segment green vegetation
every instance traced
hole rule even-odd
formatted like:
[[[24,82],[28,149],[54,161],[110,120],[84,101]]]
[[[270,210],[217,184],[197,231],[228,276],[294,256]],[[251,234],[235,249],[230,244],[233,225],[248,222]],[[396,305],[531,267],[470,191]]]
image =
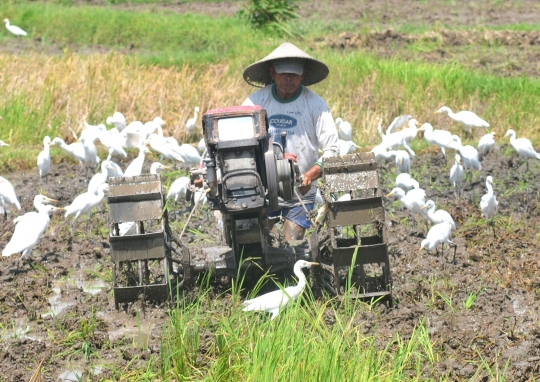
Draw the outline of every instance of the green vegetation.
[[[87,6],[71,0],[54,0],[49,2],[8,1],[0,4],[0,12],[28,31],[34,40],[27,40],[28,49],[19,55],[0,54],[0,138],[12,146],[0,148],[0,167],[6,172],[22,168],[33,168],[44,135],[60,136],[71,142],[81,130],[84,121],[94,124],[101,123],[116,110],[122,111],[129,121],[147,121],[160,114],[166,122],[165,134],[185,139],[184,124],[196,104],[203,109],[240,104],[253,89],[240,78],[243,68],[284,41],[271,29],[256,30],[239,17],[213,17],[196,14],[179,14],[149,7],[134,11],[111,6],[129,2],[125,0],[107,0],[104,6]],[[232,289],[217,298],[207,287],[193,302],[185,299],[169,312],[171,320],[164,333],[160,360],[149,358],[147,370],[116,370],[113,376],[127,380],[155,379],[176,380],[427,380],[433,375],[436,362],[441,359],[442,350],[430,339],[428,322],[414,322],[410,333],[380,338],[373,337],[366,323],[373,314],[379,314],[378,307],[358,302],[328,300],[315,301],[309,291],[274,321],[261,313],[243,313],[239,303],[241,286],[233,283]],[[377,117],[383,117],[385,126],[398,114],[414,114],[422,123],[434,119],[433,112],[444,103],[458,110],[472,106],[498,130],[511,126],[538,145],[540,134],[535,128],[540,80],[525,78],[500,78],[466,70],[457,64],[438,65],[377,58],[359,51],[345,53],[318,43],[327,32],[339,33],[349,27],[345,23],[317,20],[299,20],[287,26],[290,40],[330,66],[331,75],[313,89],[326,99],[335,117],[342,116],[354,125],[354,140],[364,149],[379,142],[376,135]],[[450,315],[461,310],[476,309],[475,301],[483,291],[461,291],[443,280],[432,277],[417,283],[425,289],[411,292],[430,296],[428,311],[441,310]],[[77,330],[63,330],[64,338],[56,338],[67,350],[59,356],[92,359],[96,355],[90,340],[98,324],[92,311],[91,319],[81,321]],[[484,369],[494,380],[503,378],[507,365],[488,364],[479,352],[478,374]],[[461,224],[458,234],[471,230],[486,230],[486,220],[475,215]],[[514,228],[518,225],[509,218],[496,217],[495,230]],[[50,55],[33,52],[33,44],[41,48],[61,47],[62,53]],[[60,149],[52,148],[53,162],[72,160]],[[93,231],[76,235],[103,235],[108,228],[104,225],[91,225]],[[172,0],[130,0],[134,4],[169,4]],[[402,30],[424,32],[435,27],[401,25]],[[525,183],[501,196],[506,197],[524,192]],[[414,142],[413,150],[429,150],[426,142]],[[432,49],[436,43],[416,44],[413,49]],[[196,229],[190,229],[204,242],[213,240]],[[169,185],[179,172],[166,175],[165,185]],[[1,32],[0,43],[9,42],[12,36]],[[94,53],[76,54],[84,46]],[[394,175],[387,173],[383,183],[389,183]],[[95,54],[95,46],[110,52]],[[535,26],[512,26],[524,31]],[[394,210],[401,205],[398,201],[392,201]],[[411,225],[407,216],[400,223]],[[92,272],[98,275],[105,271],[97,269]]]
[[[32,166],[43,135],[58,135],[72,140],[72,131],[79,132],[83,122],[100,123],[115,110],[120,110],[130,119],[150,120],[158,113],[168,122],[168,133],[183,139],[183,124],[196,103],[203,109],[240,103],[252,89],[241,81],[242,68],[279,44],[282,40],[251,28],[234,17],[211,17],[198,14],[178,14],[162,10],[146,9],[136,12],[111,7],[89,6],[68,7],[55,3],[13,2],[0,5],[0,12],[28,31],[45,48],[51,44],[65,46],[63,55],[51,57],[29,53],[21,56],[0,56],[0,65],[5,69],[0,81],[0,136],[9,143],[24,150],[4,148],[0,151],[0,163],[9,167]],[[434,120],[433,111],[444,103],[456,109],[467,109],[474,104],[474,109],[497,128],[512,126],[521,134],[525,134],[535,143],[540,142],[535,126],[536,95],[540,93],[540,81],[526,78],[501,78],[468,71],[456,64],[439,65],[379,59],[361,52],[345,53],[325,48],[309,52],[332,67],[330,78],[313,88],[327,100],[335,116],[343,116],[355,126],[355,139],[361,147],[372,146],[378,142],[376,134],[377,117],[381,116],[385,125],[396,115],[404,113],[414,114],[421,122]],[[94,54],[84,57],[70,53],[70,46],[92,46],[97,45],[119,51],[131,46],[135,54]],[[322,26],[314,24],[303,30],[305,36],[311,36]],[[309,44],[298,38],[290,38],[291,42],[303,47]],[[2,32],[0,39],[5,42],[13,37]],[[416,143],[418,149],[423,150],[426,144]],[[298,20],[298,28],[304,28],[302,21]]]
[[[162,357],[167,376],[173,379],[190,380],[258,380],[262,381],[315,380],[335,381],[339,380],[364,381],[382,378],[386,380],[407,378],[418,379],[432,368],[437,356],[430,342],[428,333],[422,323],[418,323],[410,338],[404,339],[397,335],[387,341],[379,341],[365,333],[363,313],[370,311],[369,305],[349,300],[343,305],[331,300],[324,303],[314,301],[307,290],[303,298],[290,306],[272,322],[266,315],[254,312],[242,313],[234,295],[230,303],[227,294],[216,300],[206,293],[199,296],[195,301],[184,303],[171,312],[171,326],[166,329]],[[333,323],[328,325],[324,317],[332,317]],[[230,307],[224,310],[224,304]]]
[[[279,34],[284,34],[292,36],[291,32],[285,25],[288,21],[296,19],[300,16],[295,12],[298,8],[298,6],[294,0],[249,0],[238,13],[239,17],[246,19],[252,28],[265,30]]]

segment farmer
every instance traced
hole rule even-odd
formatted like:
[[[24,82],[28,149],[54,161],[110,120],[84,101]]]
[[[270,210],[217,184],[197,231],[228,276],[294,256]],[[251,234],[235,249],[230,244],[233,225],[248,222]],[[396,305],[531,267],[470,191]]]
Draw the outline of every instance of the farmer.
[[[275,142],[280,142],[282,130],[287,132],[287,139],[284,158],[296,161],[303,176],[302,184],[298,189],[307,210],[313,210],[317,187],[316,180],[322,176],[322,158],[338,156],[338,134],[330,111],[325,101],[306,86],[318,83],[327,77],[329,70],[327,66],[290,43],[283,43],[266,57],[247,67],[243,74],[245,81],[254,86],[262,87],[247,98],[242,105],[258,105],[267,110],[269,130]],[[271,217],[281,216],[285,221],[283,225],[283,233],[285,240],[302,240],[306,229],[310,227],[306,212],[300,201],[295,198],[292,202],[284,203],[287,207],[270,214]],[[322,149],[322,156],[318,156],[318,148]]]

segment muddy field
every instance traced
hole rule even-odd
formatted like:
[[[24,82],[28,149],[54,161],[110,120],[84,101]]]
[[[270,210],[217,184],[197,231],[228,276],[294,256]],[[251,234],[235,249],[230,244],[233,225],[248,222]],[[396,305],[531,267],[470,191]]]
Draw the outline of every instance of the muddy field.
[[[377,306],[374,311],[362,313],[361,328],[367,334],[377,333],[383,344],[397,332],[405,339],[422,320],[429,331],[435,347],[443,351],[435,375],[424,375],[436,379],[446,375],[451,380],[472,380],[483,358],[493,370],[507,368],[506,380],[525,381],[540,378],[540,256],[538,251],[540,215],[540,163],[530,160],[529,171],[511,150],[507,138],[502,138],[496,151],[483,158],[481,172],[472,172],[472,178],[465,184],[462,199],[456,200],[448,178],[453,152],[444,159],[436,149],[417,154],[412,173],[438,207],[450,212],[456,222],[457,264],[449,263],[447,250],[443,255],[418,251],[427,231],[422,226],[412,230],[407,215],[392,198],[385,199],[388,241],[391,255],[394,307]],[[138,366],[145,367],[151,358],[158,359],[162,325],[166,320],[168,307],[136,304],[116,312],[111,289],[111,264],[108,241],[107,208],[105,203],[91,217],[88,228],[83,217],[71,226],[61,212],[54,213],[44,237],[35,248],[30,262],[21,263],[19,273],[14,273],[18,256],[5,259],[0,263],[0,322],[1,348],[0,381],[27,381],[43,359],[42,371],[47,380],[74,380],[82,373],[84,380],[119,379],[112,371],[127,373]],[[336,0],[318,2],[309,9],[301,2],[300,15],[312,18],[329,11],[336,18],[355,22],[358,28],[345,34],[337,34],[309,43],[344,50],[365,49],[381,56],[441,63],[458,62],[466,66],[501,75],[537,75],[539,36],[537,32],[481,32],[484,25],[501,26],[538,20],[540,9],[532,0],[516,2],[512,5],[477,1],[450,7],[448,1],[412,1],[358,2]],[[56,162],[55,158],[48,182],[39,182],[37,171],[0,173],[14,185],[22,205],[21,214],[33,210],[32,198],[40,192],[58,200],[58,206],[68,205],[76,195],[86,190],[90,171],[83,177],[76,163]],[[186,241],[192,248],[218,241],[219,234],[210,210],[201,210],[192,224],[204,237],[186,233]],[[493,175],[499,207],[493,230],[488,233],[479,206],[487,175]],[[164,7],[175,12],[205,12],[217,15],[234,13],[238,8],[236,1],[221,5],[179,3]],[[13,39],[0,48],[4,52],[35,50],[50,54],[61,54],[63,47],[52,44],[45,46],[37,39],[24,42]],[[408,23],[438,25],[437,33],[422,35],[395,33],[396,26]],[[0,248],[4,248],[13,233],[13,218],[19,214],[11,212],[5,222],[0,216]],[[389,164],[380,168],[385,194],[394,187],[395,165]],[[410,45],[419,41],[437,45],[435,49],[409,50]],[[478,27],[478,31],[446,32],[444,26]],[[470,309],[463,309],[463,303],[472,292],[480,294]],[[104,49],[93,47],[75,47],[75,51],[85,53]],[[124,168],[136,153],[130,152],[130,158],[119,162]],[[177,227],[187,217],[181,214],[174,223]],[[90,361],[85,360],[85,351],[93,354]],[[82,0],[84,4],[101,2]]]
[[[380,304],[372,313],[362,313],[361,329],[367,333],[377,333],[383,342],[390,339],[397,331],[405,339],[422,319],[430,331],[434,345],[446,355],[439,360],[436,377],[447,375],[456,380],[468,380],[473,376],[482,356],[492,368],[496,363],[502,368],[508,360],[508,380],[524,381],[540,377],[540,310],[537,302],[540,291],[540,260],[537,249],[540,208],[539,187],[540,163],[531,161],[528,172],[514,154],[509,155],[507,142],[501,142],[497,151],[484,158],[481,171],[472,173],[472,179],[465,184],[462,199],[456,200],[447,176],[451,162],[443,159],[440,152],[431,151],[419,154],[413,164],[413,174],[437,206],[450,212],[456,221],[457,264],[451,264],[448,250],[442,255],[418,251],[427,230],[422,226],[412,230],[406,214],[392,198],[385,199],[387,229],[395,305],[391,310]],[[15,273],[17,255],[3,260],[0,271],[1,332],[3,345],[0,354],[3,360],[0,369],[3,380],[26,381],[42,359],[44,375],[53,380],[83,372],[86,379],[111,377],[111,370],[120,370],[131,359],[134,366],[146,364],[151,357],[158,357],[161,326],[167,316],[167,305],[155,306],[137,303],[115,311],[111,289],[111,264],[107,232],[107,207],[105,202],[92,216],[87,227],[83,217],[71,227],[60,213],[54,213],[47,231],[28,262],[22,262],[19,271]],[[3,174],[14,184],[22,205],[21,213],[33,210],[32,197],[40,192],[58,200],[58,206],[68,205],[75,195],[84,191],[87,185],[76,164],[55,163],[48,181],[39,183],[36,172]],[[479,201],[485,190],[485,178],[488,174],[493,176],[500,209],[493,229],[488,235],[485,221],[480,217]],[[218,232],[210,211],[203,209],[198,215],[192,226],[205,234],[205,242],[218,241]],[[0,248],[5,246],[14,230],[12,220],[17,214],[11,213],[6,222],[0,222]],[[389,164],[380,168],[386,194],[394,187],[395,165]],[[480,294],[471,309],[463,309],[462,304],[472,291]],[[185,239],[192,248],[200,245],[201,238],[188,233]],[[84,349],[93,351],[91,361],[84,360]],[[449,305],[437,291],[453,301]]]

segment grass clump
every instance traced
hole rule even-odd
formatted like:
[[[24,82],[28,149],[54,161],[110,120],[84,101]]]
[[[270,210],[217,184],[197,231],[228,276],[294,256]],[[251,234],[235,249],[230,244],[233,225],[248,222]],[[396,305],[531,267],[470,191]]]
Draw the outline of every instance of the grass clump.
[[[295,0],[249,0],[239,12],[238,10],[238,16],[248,21],[252,28],[265,30],[280,35],[284,34],[291,36],[292,34],[289,28],[286,27],[286,23],[299,17],[296,11],[298,7]]]
[[[411,337],[406,340],[397,335],[385,345],[381,345],[376,337],[365,334],[362,310],[357,302],[352,310],[340,305],[336,301],[318,302],[306,291],[303,297],[291,304],[274,321],[270,321],[268,316],[255,312],[242,312],[240,306],[227,296],[216,299],[204,292],[192,302],[184,303],[171,312],[171,324],[165,330],[162,352],[164,374],[171,379],[194,380],[273,380],[284,381],[289,380],[330,381],[345,380],[364,381],[382,378],[386,380],[414,375],[418,378],[433,365],[435,359],[427,331],[421,324],[413,330]]]

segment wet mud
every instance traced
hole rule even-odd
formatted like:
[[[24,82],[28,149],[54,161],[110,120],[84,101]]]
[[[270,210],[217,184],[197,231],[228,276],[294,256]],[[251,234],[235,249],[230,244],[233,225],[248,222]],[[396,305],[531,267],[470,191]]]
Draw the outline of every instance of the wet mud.
[[[376,334],[383,345],[397,333],[406,339],[421,322],[427,327],[435,348],[442,352],[433,375],[425,375],[426,379],[471,380],[484,360],[490,367],[502,370],[507,363],[506,380],[526,381],[540,378],[540,255],[538,251],[540,216],[540,163],[530,158],[528,168],[509,147],[507,140],[502,139],[496,151],[483,158],[481,171],[473,172],[465,182],[462,197],[456,200],[448,175],[454,154],[449,151],[446,160],[438,150],[430,149],[417,155],[412,165],[412,174],[439,208],[447,210],[453,217],[458,227],[452,238],[457,245],[456,265],[449,261],[451,253],[446,248],[442,254],[418,251],[428,229],[421,224],[413,227],[407,214],[393,198],[385,198],[386,230],[393,281],[393,308],[380,304],[371,311],[361,312],[358,328],[368,334]],[[18,254],[0,261],[0,358],[0,379],[8,381],[27,381],[43,359],[42,374],[50,380],[83,378],[89,380],[113,378],[111,370],[121,370],[130,361],[133,368],[146,366],[151,357],[158,358],[163,325],[167,319],[168,306],[137,302],[116,311],[111,288],[111,266],[108,238],[107,207],[104,202],[87,222],[84,217],[72,224],[56,211],[41,241],[16,273]],[[338,20],[354,21],[358,28],[344,34],[333,34],[311,43],[345,51],[362,49],[380,56],[441,63],[456,62],[500,75],[537,75],[539,33],[503,31],[481,33],[472,29],[486,25],[503,27],[515,23],[531,23],[538,19],[540,8],[531,0],[510,3],[473,1],[452,8],[447,1],[424,2],[412,1],[351,2],[347,0],[300,3],[299,13],[303,18],[325,13]],[[14,185],[22,207],[20,212],[11,211],[6,222],[0,216],[0,248],[4,248],[13,233],[14,217],[33,210],[33,197],[40,192],[58,200],[57,206],[67,206],[76,195],[86,190],[91,171],[81,172],[77,163],[53,160],[51,174],[46,181],[40,181],[35,170],[1,173]],[[211,211],[202,210],[192,223],[196,231],[187,231],[183,241],[191,248],[220,244],[220,235]],[[234,14],[238,8],[236,3],[179,3],[165,6],[175,12],[207,12],[216,16]],[[499,211],[489,232],[479,206],[487,175],[493,176]],[[63,47],[43,44],[38,40],[22,41],[13,39],[1,47],[0,51],[15,53],[34,49],[49,54],[61,54]],[[434,24],[434,32],[418,35],[393,32],[398,26],[408,23]],[[390,163],[379,167],[385,195],[394,187],[395,166]],[[436,49],[409,51],[409,47],[417,43],[436,44]],[[178,229],[186,214],[171,214],[172,225]],[[470,28],[462,31],[447,31],[444,27],[452,24]],[[471,294],[479,295],[469,308],[463,309],[464,303]],[[216,280],[214,287],[221,291],[227,288],[227,280]],[[80,53],[107,49],[87,46]],[[130,152],[130,157],[119,163],[124,166],[137,154]],[[104,2],[84,0],[80,3],[100,5]],[[92,352],[92,362],[86,360],[84,352]],[[180,203],[175,210],[183,210],[188,204]],[[471,45],[479,47],[470,57]],[[333,320],[329,313],[327,321],[330,326]],[[492,54],[498,48],[505,54]]]
[[[437,364],[436,377],[447,376],[454,380],[467,380],[473,376],[482,356],[491,365],[508,363],[507,376],[509,380],[524,381],[540,377],[540,310],[537,302],[540,291],[540,258],[538,252],[538,230],[540,210],[540,162],[530,159],[528,173],[526,166],[508,146],[508,142],[501,142],[496,151],[483,158],[481,171],[473,172],[464,184],[462,197],[456,200],[448,175],[453,156],[451,151],[445,160],[439,151],[429,149],[413,160],[412,174],[436,205],[452,214],[457,226],[453,239],[457,245],[456,264],[451,263],[451,252],[446,248],[442,254],[418,250],[427,230],[423,224],[413,226],[408,215],[392,197],[384,198],[386,231],[393,282],[393,307],[379,304],[371,311],[362,312],[362,322],[358,328],[368,334],[377,334],[383,344],[398,332],[405,339],[421,322],[427,327],[434,345],[444,355]],[[149,358],[158,356],[163,323],[167,320],[167,303],[157,306],[139,301],[116,310],[111,289],[111,262],[108,243],[107,206],[105,201],[86,223],[84,217],[73,224],[59,212],[53,213],[49,227],[29,258],[21,262],[19,271],[15,273],[18,254],[2,260],[0,267],[0,326],[2,342],[0,370],[6,381],[27,380],[42,359],[43,374],[53,379],[71,371],[90,379],[107,377],[111,371],[131,360],[134,367],[145,365]],[[48,181],[39,181],[35,171],[1,174],[13,183],[22,205],[21,214],[32,210],[33,196],[41,192],[57,200],[59,206],[67,205],[88,186],[78,164],[69,162],[53,163]],[[186,231],[184,242],[192,249],[220,244],[218,229],[211,211],[204,209],[192,221],[193,231]],[[499,202],[499,211],[489,232],[478,203],[486,190],[485,179],[488,174],[494,178],[494,190]],[[379,165],[384,194],[392,190],[396,172],[395,164]],[[10,212],[6,221],[0,221],[0,247],[4,247],[12,236],[14,212]],[[187,216],[172,213],[171,225],[177,229]],[[467,310],[463,304],[472,292],[479,296]],[[222,291],[227,287],[227,280],[215,280],[215,288]],[[85,361],[84,350],[93,352],[92,362]],[[137,154],[130,152],[130,157],[119,164],[124,165]],[[177,212],[186,208],[186,203],[176,205]],[[104,360],[102,365],[96,369],[96,359]]]

